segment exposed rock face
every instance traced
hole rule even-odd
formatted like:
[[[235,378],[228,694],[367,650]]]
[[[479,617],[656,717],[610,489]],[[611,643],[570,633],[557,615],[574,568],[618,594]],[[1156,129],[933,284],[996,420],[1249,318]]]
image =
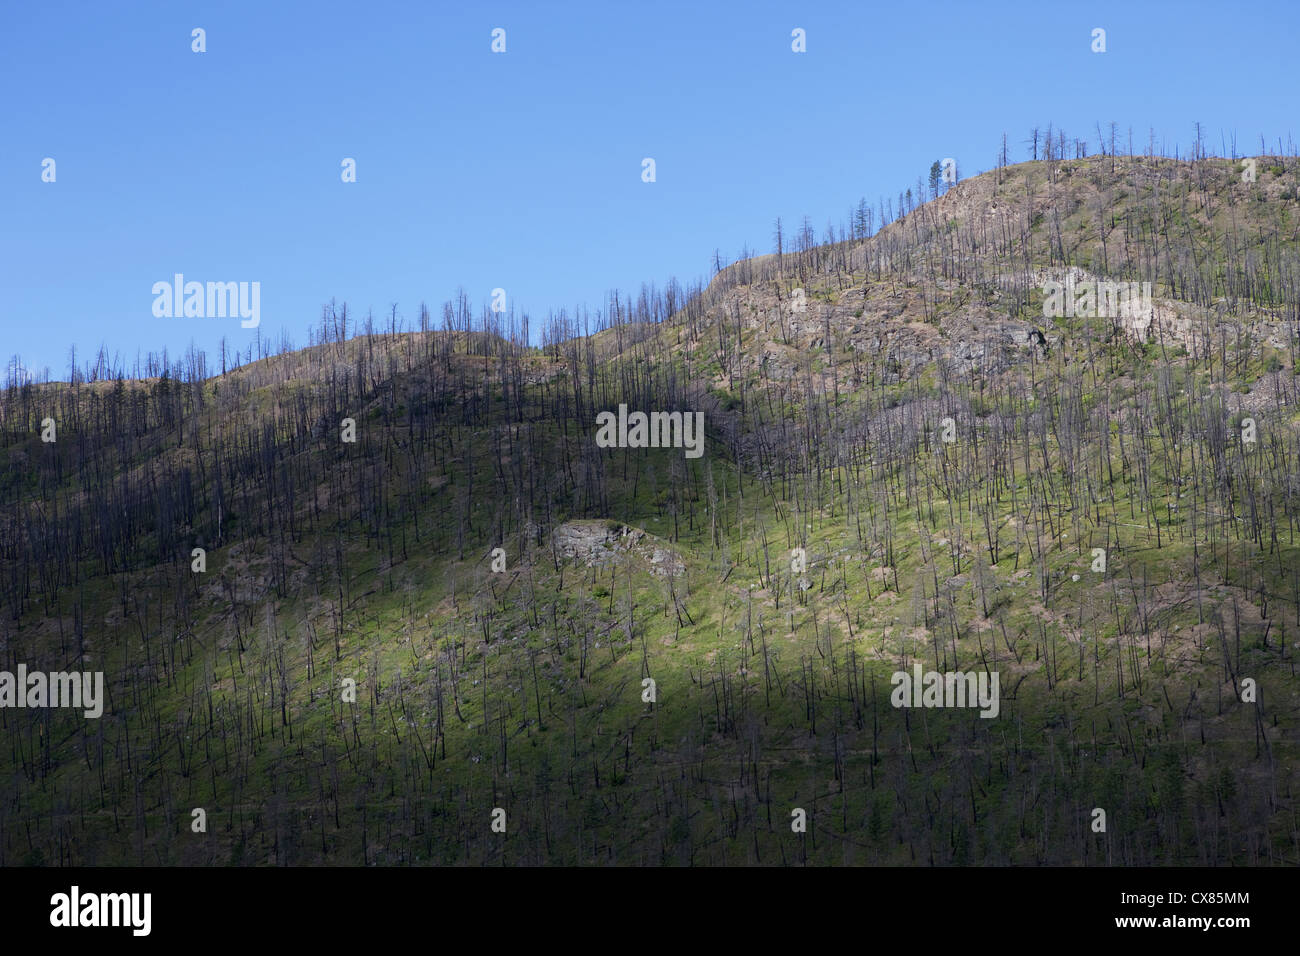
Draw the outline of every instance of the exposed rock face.
[[[1051,319],[1040,307],[1046,282],[1093,282],[1116,308],[1091,313],[1114,322],[1111,337],[1205,357],[1225,337],[1287,351],[1292,335],[1279,308],[1243,308],[1236,298],[1156,298],[1152,292],[1185,296],[1191,288],[1239,297],[1255,258],[1231,262],[1232,275],[1217,275],[1189,252],[1155,263],[1150,247],[1132,239],[1129,214],[1144,222],[1169,210],[1170,196],[1185,185],[1199,198],[1181,207],[1201,229],[1239,231],[1243,243],[1272,229],[1267,203],[1292,199],[1280,190],[1294,188],[1282,171],[1244,193],[1236,163],[1209,163],[1190,180],[1178,162],[1150,157],[1092,157],[1007,169],[961,181],[926,205],[899,214],[869,238],[851,239],[810,256],[770,255],[743,259],[719,271],[706,295],[708,318],[683,344],[717,367],[712,386],[736,394],[739,379],[824,392],[910,383],[938,388],[945,377],[1016,380],[1034,361],[1064,354],[1065,365],[1078,359],[1077,323]],[[1215,214],[1231,199],[1237,221],[1215,223]],[[1154,290],[1136,277],[1154,271],[1161,279]],[[1084,263],[1074,267],[1043,265],[1057,262]]]
[[[633,557],[644,564],[650,573],[662,576],[669,574],[676,576],[684,573],[685,565],[677,552],[661,539],[642,530],[611,522],[595,520],[574,520],[559,526],[554,530],[554,541],[557,552],[565,558],[579,560],[589,567],[605,567],[625,556]]]
[[[949,374],[996,374],[1029,359],[1029,353],[1038,348],[1040,357],[1050,345],[1036,324],[1010,318],[1005,311],[972,301],[954,309],[951,298],[958,295],[956,288],[940,290],[941,309],[917,287],[890,288],[874,282],[795,298],[786,293],[779,295],[771,282],[728,290],[715,307],[724,314],[737,316],[744,343],[732,372],[761,375],[768,380],[790,381],[807,377],[811,360],[813,388],[828,391],[836,387],[852,389],[862,384],[860,371],[852,356],[887,357],[883,377],[887,384],[911,380],[938,361]]]
[[[1133,341],[1184,347],[1191,353],[1196,348],[1193,330],[1193,318],[1206,318],[1205,310],[1183,303],[1153,297],[1149,308],[1133,309],[1121,308],[1113,318],[1118,329]],[[1099,285],[1117,281],[1076,267],[1062,269],[1040,270],[1032,274],[1031,282],[1041,289],[1051,282],[1071,283],[1077,288],[1087,281]]]

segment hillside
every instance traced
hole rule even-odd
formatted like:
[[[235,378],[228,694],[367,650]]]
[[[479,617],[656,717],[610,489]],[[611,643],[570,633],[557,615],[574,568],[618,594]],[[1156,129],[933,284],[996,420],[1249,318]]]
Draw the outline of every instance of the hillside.
[[[1300,230],[1295,157],[1258,157],[1258,180],[1242,182],[1240,161],[1104,157],[1019,163],[962,182],[873,231],[725,266],[706,289],[653,291],[595,332],[561,316],[539,349],[464,315],[440,329],[327,337],[314,346],[209,374],[204,356],[147,379],[21,385],[0,392],[0,637],[5,669],[103,671],[109,698],[98,720],[70,710],[1,708],[0,864],[30,864],[1276,864],[1300,864],[1296,802],[1300,621],[1300,423],[1295,412]],[[619,409],[704,413],[706,442],[698,460],[675,448],[598,448],[595,416]],[[892,705],[894,672],[998,674],[997,710]],[[1149,304],[1118,314],[1049,314],[1047,290],[1101,281],[1149,284]]]

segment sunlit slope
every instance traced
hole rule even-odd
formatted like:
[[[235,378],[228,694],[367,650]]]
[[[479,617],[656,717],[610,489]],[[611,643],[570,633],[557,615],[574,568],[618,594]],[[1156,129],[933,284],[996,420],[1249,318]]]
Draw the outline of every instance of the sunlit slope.
[[[0,602],[5,669],[103,671],[109,699],[98,720],[67,709],[1,708],[0,858],[6,864],[526,863],[1296,864],[1296,675],[1300,626],[1295,378],[1295,160],[1263,158],[1255,183],[1242,183],[1239,163],[1100,158],[1013,166],[969,180],[865,238],[734,264],[663,323],[637,321],[527,349],[490,330],[381,334],[331,342],[209,376],[198,363],[146,381],[34,385],[0,395]],[[597,414],[619,408],[704,413],[704,449],[598,447]],[[897,705],[895,673],[998,675],[998,708]],[[1050,286],[1109,280],[1151,284],[1146,315],[1045,314]]]

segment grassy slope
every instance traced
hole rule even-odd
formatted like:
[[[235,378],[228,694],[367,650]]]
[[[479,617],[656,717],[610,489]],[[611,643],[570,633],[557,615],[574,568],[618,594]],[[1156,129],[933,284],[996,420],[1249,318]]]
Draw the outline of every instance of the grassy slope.
[[[496,501],[476,496],[463,550],[457,543],[456,496],[494,468],[491,437],[447,423],[457,452],[396,531],[406,533],[405,556],[389,564],[386,541],[342,520],[348,583],[340,601],[329,526],[290,545],[295,576],[287,598],[268,592],[268,543],[239,540],[240,509],[229,516],[231,543],[210,553],[189,631],[179,638],[170,596],[186,557],[139,574],[88,579],[54,613],[32,614],[7,639],[32,657],[58,657],[57,623],[79,602],[88,622],[88,665],[106,671],[115,688],[109,716],[98,722],[6,711],[4,862],[277,863],[327,862],[920,863],[1294,860],[1296,607],[1275,602],[1265,647],[1260,590],[1288,594],[1298,554],[1288,528],[1270,554],[1213,525],[1192,536],[1183,515],[1141,511],[1134,448],[1104,447],[1114,478],[1093,489],[1091,508],[1071,511],[1061,448],[1016,442],[1015,486],[997,489],[995,522],[1004,537],[984,601],[972,579],[983,523],[962,496],[943,496],[943,460],[917,451],[923,495],[908,508],[886,503],[887,465],[824,471],[825,501],[738,469],[714,440],[705,459],[683,463],[673,521],[672,451],[616,451],[607,457],[612,513],[585,517],[643,528],[681,556],[687,571],[676,585],[691,623],[680,627],[664,577],[635,553],[598,568],[554,557],[546,534],[495,539]],[[998,662],[1004,694],[999,720],[982,720],[972,711],[902,711],[888,706],[889,674],[914,657],[945,670]],[[1143,401],[1162,367],[1193,403],[1208,385],[1181,357],[1118,341],[1098,347],[1105,386],[1082,385],[1087,415]],[[537,405],[528,429],[537,439],[528,464],[546,478],[560,518],[584,518],[573,489],[561,485],[560,449],[587,436],[558,434]],[[1059,489],[1042,560],[1034,561],[1022,507],[1031,481]],[[883,388],[899,404],[972,390],[964,383],[940,385],[933,369]],[[1151,433],[1148,483],[1170,504],[1179,499],[1164,462],[1170,436]],[[706,381],[724,376],[705,343],[684,343],[670,357]],[[1257,678],[1267,720],[1237,700],[1223,663],[1225,640],[1234,673]],[[1034,413],[1023,396],[980,394],[979,412],[1024,422]],[[329,434],[302,455],[362,462],[383,451],[363,443],[341,449]],[[887,294],[887,284],[859,277],[826,298]],[[213,410],[230,424],[269,410],[272,397],[263,391],[237,412]],[[1239,388],[1261,379],[1272,356],[1257,348],[1243,365]],[[1035,370],[1049,384],[1070,377],[1061,348]],[[794,545],[809,552],[806,591],[787,565]],[[502,542],[510,568],[492,575],[485,552]],[[190,832],[190,808],[207,808],[208,833]],[[1090,573],[1092,546],[1110,553],[1106,574]],[[1092,807],[1107,809],[1108,833],[1089,832]],[[357,706],[341,703],[342,678],[357,679]],[[508,833],[490,831],[491,808],[507,809]],[[796,806],[811,818],[806,837],[788,826]],[[401,488],[404,463],[387,461],[390,488]],[[658,704],[641,701],[644,676],[657,681]],[[893,523],[892,564],[884,562],[884,521]],[[1201,589],[1192,586],[1193,542],[1200,550]],[[968,303],[940,303],[940,326]],[[957,485],[978,494],[981,478],[967,474]],[[802,400],[788,396],[782,414],[799,415]]]

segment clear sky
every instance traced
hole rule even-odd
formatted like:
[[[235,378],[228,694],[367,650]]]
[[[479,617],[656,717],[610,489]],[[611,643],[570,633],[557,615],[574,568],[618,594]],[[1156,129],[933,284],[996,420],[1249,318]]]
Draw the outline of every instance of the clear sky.
[[[300,346],[330,298],[384,317],[393,303],[410,327],[424,299],[433,313],[462,286],[478,309],[499,286],[538,329],[548,309],[601,306],[608,290],[708,276],[712,252],[770,251],[773,219],[838,224],[859,198],[896,197],[941,157],[956,157],[964,177],[992,167],[1005,129],[1014,161],[1025,159],[1028,129],[1051,122],[1096,146],[1094,124],[1115,121],[1141,152],[1151,130],[1163,148],[1187,150],[1200,120],[1212,153],[1234,134],[1243,156],[1287,145],[1294,130],[1300,3],[1088,2],[937,3],[877,2],[416,3],[132,2],[6,3],[0,21],[0,360],[19,353],[27,367],[66,378],[68,347],[88,354],[103,344],[131,365],[138,351],[183,351],[192,340],[214,360],[221,336],[241,349],[255,333],[236,318],[155,318],[152,285],[181,272],[189,280],[260,282],[260,334],[277,342],[283,329]],[[340,181],[344,157],[356,159],[356,183]],[[506,30],[506,53],[492,53],[492,29]],[[806,30],[806,53],[791,51],[793,29]],[[1095,27],[1106,30],[1106,53],[1091,52]],[[195,27],[206,30],[206,53],[191,51]],[[645,156],[656,161],[656,182],[641,181]],[[41,181],[46,157],[55,159],[55,183]]]

